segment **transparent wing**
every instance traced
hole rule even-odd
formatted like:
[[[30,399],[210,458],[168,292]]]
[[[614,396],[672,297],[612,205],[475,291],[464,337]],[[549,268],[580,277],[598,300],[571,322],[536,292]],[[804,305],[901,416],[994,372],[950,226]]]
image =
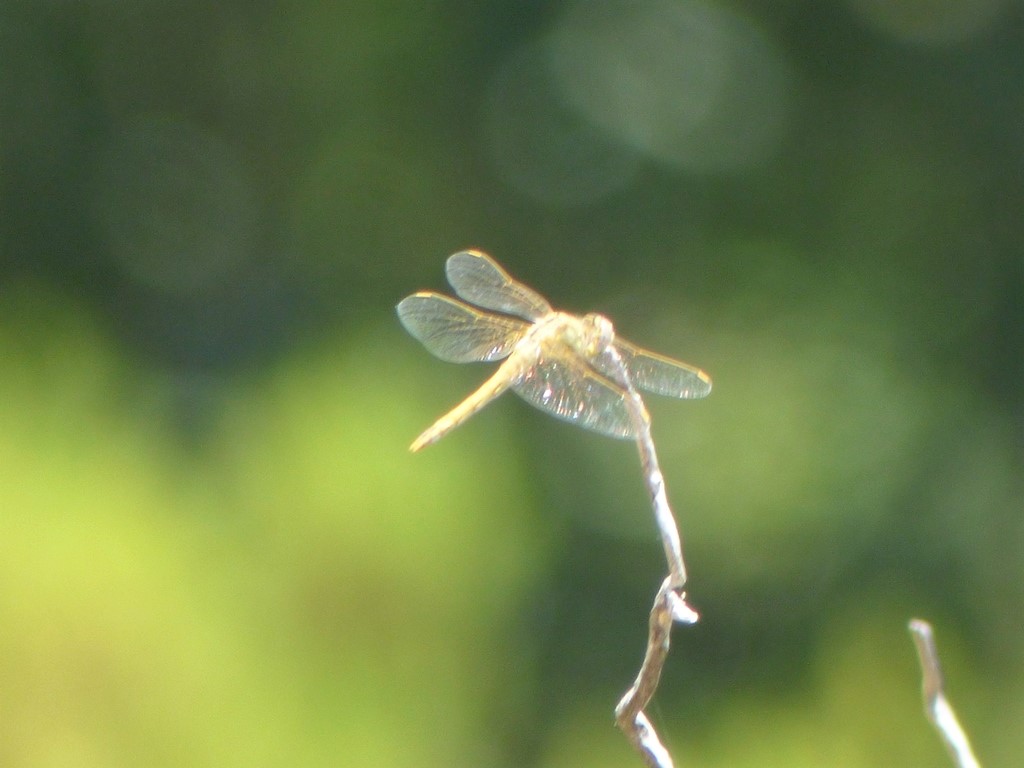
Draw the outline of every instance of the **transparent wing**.
[[[648,351],[616,336],[614,345],[629,372],[631,381],[634,387],[654,394],[687,399],[696,399],[705,397],[710,393],[712,386],[711,378],[707,373],[691,365]],[[615,378],[607,361],[598,358],[592,361],[597,368],[610,377]]]
[[[532,405],[556,417],[592,431],[620,439],[633,438],[635,433],[625,401],[626,394],[616,385],[571,356],[543,356],[511,385],[512,390]]]
[[[481,307],[518,316],[533,321],[552,312],[551,306],[541,295],[510,277],[494,260],[482,252],[469,250],[457,253],[449,257],[446,263],[447,279],[459,297]]]
[[[458,362],[493,361],[507,357],[530,325],[518,319],[484,313],[461,302],[437,293],[423,292],[408,296],[396,306],[399,319],[408,332],[425,346],[431,353],[445,361]]]

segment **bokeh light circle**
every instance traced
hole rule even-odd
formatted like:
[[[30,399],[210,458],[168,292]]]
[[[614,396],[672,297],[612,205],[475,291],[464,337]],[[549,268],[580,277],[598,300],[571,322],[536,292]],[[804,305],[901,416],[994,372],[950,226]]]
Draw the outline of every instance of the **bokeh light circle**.
[[[187,296],[219,287],[246,269],[252,259],[257,233],[258,215],[251,183],[232,147],[217,136],[177,118],[145,116],[130,120],[98,156],[95,183],[95,215],[107,248],[128,279],[167,294]]]
[[[1003,0],[850,0],[850,8],[873,27],[888,35],[908,43],[938,46],[953,45],[979,37],[987,33],[1006,9],[1007,3]]]
[[[553,82],[542,45],[533,43],[517,51],[501,67],[490,84],[484,108],[483,127],[488,153],[496,170],[504,182],[526,196],[550,205],[569,207],[595,203],[627,185],[635,178],[640,159],[636,151],[617,142],[566,105]]]
[[[564,98],[575,109],[621,141],[666,164],[697,172],[719,172],[745,169],[768,157],[785,131],[790,75],[783,56],[765,32],[750,20],[716,4],[694,0],[611,0],[597,4],[581,2],[568,9],[548,40],[550,66]]]

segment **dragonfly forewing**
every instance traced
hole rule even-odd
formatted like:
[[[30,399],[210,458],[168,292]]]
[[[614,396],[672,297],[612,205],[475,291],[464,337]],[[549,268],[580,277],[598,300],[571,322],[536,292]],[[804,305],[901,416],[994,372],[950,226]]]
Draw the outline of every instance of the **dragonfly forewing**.
[[[549,303],[538,293],[515,280],[487,255],[481,252],[469,250],[457,253],[449,257],[446,263],[446,274],[449,282],[459,297],[480,307],[519,316],[532,321],[540,319],[553,311]]]
[[[408,296],[397,305],[397,312],[403,326],[433,354],[441,359],[451,362],[495,361],[507,357],[529,328],[529,324],[515,318],[485,313],[463,303],[440,294],[424,292]]]
[[[641,348],[623,339],[616,337],[614,344],[629,374],[632,385],[647,392],[664,396],[687,399],[698,399],[707,396],[711,392],[712,384],[710,376],[698,368]],[[592,363],[609,376],[615,376],[607,361],[598,358]]]

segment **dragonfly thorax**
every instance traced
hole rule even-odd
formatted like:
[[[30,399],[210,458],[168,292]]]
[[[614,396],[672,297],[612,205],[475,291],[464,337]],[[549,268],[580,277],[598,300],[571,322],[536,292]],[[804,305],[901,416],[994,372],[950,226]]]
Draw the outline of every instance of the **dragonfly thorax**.
[[[591,358],[600,354],[613,342],[615,337],[613,325],[606,317],[595,313],[590,313],[581,317],[570,315],[565,315],[566,320],[562,330],[564,340],[586,357]]]

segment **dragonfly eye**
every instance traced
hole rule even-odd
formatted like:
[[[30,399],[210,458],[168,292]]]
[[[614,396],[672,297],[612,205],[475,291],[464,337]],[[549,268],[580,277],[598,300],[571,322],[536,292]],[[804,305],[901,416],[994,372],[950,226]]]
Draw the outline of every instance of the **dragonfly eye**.
[[[586,332],[584,342],[588,355],[598,355],[614,341],[614,330],[611,322],[602,315],[591,313],[584,317]]]

